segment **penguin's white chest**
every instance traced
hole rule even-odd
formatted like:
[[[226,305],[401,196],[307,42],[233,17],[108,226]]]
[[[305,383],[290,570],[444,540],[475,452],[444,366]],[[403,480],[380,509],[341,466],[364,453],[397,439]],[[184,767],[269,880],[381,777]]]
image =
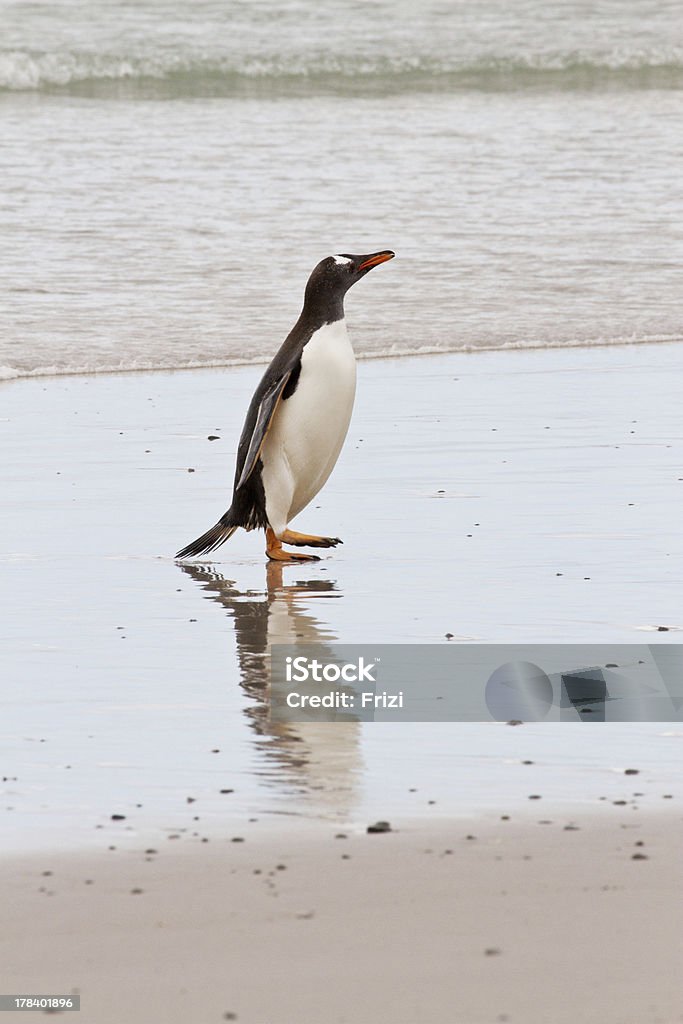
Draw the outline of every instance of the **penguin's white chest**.
[[[335,465],[347,434],[354,403],[356,383],[356,362],[343,319],[319,328],[303,349],[300,374],[296,390],[288,399],[280,401],[261,453],[263,467],[262,474],[269,522],[276,532],[281,529],[311,501],[325,483]]]

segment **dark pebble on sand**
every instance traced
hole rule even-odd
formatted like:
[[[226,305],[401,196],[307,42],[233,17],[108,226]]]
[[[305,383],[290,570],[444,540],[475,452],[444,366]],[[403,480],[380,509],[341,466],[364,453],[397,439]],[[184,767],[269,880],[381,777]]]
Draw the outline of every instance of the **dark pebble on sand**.
[[[187,471],[189,473],[194,473],[195,471],[195,469],[193,468],[188,468]]]
[[[144,890],[140,888],[134,888],[131,890],[131,894],[137,895],[141,894],[145,891]]]
[[[496,947],[489,947],[484,950],[484,956],[494,956],[501,955],[501,949]]]
[[[663,626],[658,626],[657,629],[657,631],[662,632],[669,631],[669,627]]]
[[[280,871],[284,871],[288,869],[287,868],[286,865],[282,864],[278,864],[277,866],[276,864],[276,870]]]
[[[208,435],[207,439],[210,441],[212,441],[220,439],[221,438],[217,435]]]
[[[223,1019],[227,1021],[233,1021],[237,1020],[237,1014],[233,1012],[229,1011],[224,1013]]]
[[[524,765],[532,765],[535,763],[531,760],[523,760],[521,763]]]
[[[506,821],[510,820],[510,816],[508,815],[502,815],[500,819]]]
[[[615,663],[606,663],[605,667],[608,668],[616,668],[619,666]]]
[[[626,769],[624,772],[625,775],[635,775],[639,774],[639,770],[637,769],[629,768],[631,769]]]
[[[372,825],[367,826],[367,833],[371,834],[375,834],[391,832],[391,827],[389,821],[378,821]]]
[[[112,814],[111,816],[111,820],[114,821],[125,820],[126,815],[118,814]]]
[[[232,789],[222,789],[218,792],[220,792],[220,794],[230,794],[234,792],[234,790]]]
[[[528,799],[533,800],[539,800],[542,798],[541,795],[537,794],[531,794],[533,795],[529,795]]]
[[[453,637],[455,635],[449,632],[445,634],[445,638],[450,641]]]
[[[231,841],[234,843],[240,843],[245,841],[243,837],[233,837]]]
[[[623,806],[627,804],[627,800],[616,800],[612,802],[614,805]]]
[[[476,836],[472,834],[469,834],[465,836],[466,840],[476,840]]]
[[[564,826],[564,830],[567,831],[576,831],[580,830],[578,826],[571,824],[567,824],[569,825]]]
[[[158,853],[157,849],[153,848],[149,848],[145,850],[145,854],[150,855],[156,854]]]
[[[634,843],[635,846],[640,847],[645,846],[644,841],[640,840]]]
[[[345,839],[347,838],[347,834],[343,833],[337,833],[335,836],[336,839]]]
[[[188,796],[187,798],[186,796],[186,802],[189,804],[196,802],[196,798]]]
[[[631,858],[633,860],[645,860],[649,859],[647,855],[642,853],[634,853]]]
[[[524,723],[520,720],[510,720],[505,723],[509,726],[518,726]]]

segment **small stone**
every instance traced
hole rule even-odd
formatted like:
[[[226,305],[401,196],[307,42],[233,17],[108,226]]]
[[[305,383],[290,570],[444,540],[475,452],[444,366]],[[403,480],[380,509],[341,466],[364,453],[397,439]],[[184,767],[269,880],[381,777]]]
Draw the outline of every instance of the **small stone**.
[[[629,768],[624,771],[625,776],[626,775],[635,775],[639,774],[639,770],[637,769]]]
[[[140,888],[134,888],[131,890],[131,894],[137,895],[141,894],[145,891],[144,890]]]
[[[243,837],[233,837],[231,841],[234,843],[241,843],[245,841]]]
[[[537,794],[531,794],[533,795],[529,795],[528,799],[533,800],[539,800],[542,798],[541,795]]]
[[[387,821],[378,821],[367,827],[367,833],[372,834],[386,833],[392,831],[390,823]]]
[[[631,859],[634,860],[645,860],[649,859],[647,855],[642,853],[633,853]]]
[[[113,814],[112,813],[111,818],[112,821],[116,821],[125,820],[126,816],[121,814]]]
[[[208,435],[207,440],[212,441],[220,439],[219,435],[215,435],[211,434],[213,435]]]
[[[489,947],[484,950],[484,956],[496,956],[501,955],[502,952],[500,948],[494,947]]]

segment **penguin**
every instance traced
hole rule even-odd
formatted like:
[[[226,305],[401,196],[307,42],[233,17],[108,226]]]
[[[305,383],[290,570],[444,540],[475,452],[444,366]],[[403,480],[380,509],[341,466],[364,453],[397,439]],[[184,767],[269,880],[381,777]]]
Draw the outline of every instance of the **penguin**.
[[[289,522],[310,503],[327,481],[336,463],[348,431],[355,397],[356,381],[355,356],[347,334],[343,300],[348,289],[375,267],[395,257],[395,252],[386,250],[364,255],[341,254],[324,258],[312,271],[306,286],[302,313],[264,374],[249,405],[238,448],[231,507],[210,530],[177,552],[176,558],[198,557],[213,551],[231,537],[237,529],[265,529],[267,558],[279,562],[319,561],[318,555],[284,550],[283,543],[298,547],[332,548],[343,542],[339,538],[300,533],[289,529]]]

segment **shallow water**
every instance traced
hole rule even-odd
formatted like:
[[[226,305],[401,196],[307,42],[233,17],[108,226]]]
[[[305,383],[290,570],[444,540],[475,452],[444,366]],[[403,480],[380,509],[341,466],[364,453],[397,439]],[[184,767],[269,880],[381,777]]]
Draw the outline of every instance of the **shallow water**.
[[[316,5],[312,0],[287,3],[86,3],[82,0],[27,4],[0,1],[0,108],[2,193],[0,216],[5,252],[0,375],[247,362],[270,358],[295,320],[307,273],[328,252],[394,248],[400,258],[377,271],[348,296],[347,309],[356,347],[360,354],[680,338],[680,267],[683,256],[682,130],[683,30],[678,5],[656,0],[595,5],[485,2]]]

